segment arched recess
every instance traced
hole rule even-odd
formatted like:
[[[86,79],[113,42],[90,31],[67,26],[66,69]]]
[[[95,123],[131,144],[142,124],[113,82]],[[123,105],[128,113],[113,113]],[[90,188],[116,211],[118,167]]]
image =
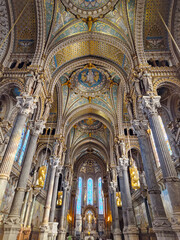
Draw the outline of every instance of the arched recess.
[[[74,172],[74,176],[77,177],[79,171],[84,162],[85,162],[89,159],[93,159],[96,163],[97,162],[100,167],[101,167],[102,171],[102,176],[106,176],[107,165],[106,164],[104,160],[98,156],[92,153],[90,154],[88,154],[84,155],[76,160],[74,164],[74,168],[73,166]]]
[[[103,123],[109,130],[112,136],[114,135],[114,133],[112,129],[112,126],[115,126],[113,116],[111,116],[109,112],[104,110],[97,106],[92,104],[87,104],[89,105],[84,105],[83,107],[79,107],[79,108],[71,112],[71,114],[66,118],[64,122],[64,126],[66,126],[63,131],[63,133],[65,137],[66,140],[72,127],[80,121],[84,119],[89,117],[93,117]],[[115,128],[114,129],[115,131]]]
[[[97,33],[84,33],[76,36],[74,36],[64,39],[61,41],[55,46],[52,47],[54,48],[49,49],[48,54],[47,52],[48,57],[45,63],[45,68],[46,70],[49,66],[51,60],[57,52],[63,49],[63,48],[76,42],[76,43],[84,41],[93,41],[91,40],[103,42],[109,44],[117,48],[117,50],[121,50],[127,57],[129,61],[132,68],[133,68],[134,65],[133,60],[131,54],[131,50],[120,40],[115,38],[108,35]]]
[[[91,147],[94,152],[96,152],[96,150],[98,150],[102,156],[103,158],[103,159],[107,160],[109,159],[109,155],[107,150],[105,146],[100,142],[94,139],[93,139],[87,138],[89,139],[86,139],[78,143],[74,148],[74,149],[71,150],[71,158],[73,159],[77,159],[81,153],[85,152],[86,155],[88,152],[89,147]]]
[[[53,95],[54,88],[57,82],[60,78],[64,74],[67,72],[71,72],[89,63],[93,63],[94,65],[98,65],[110,72],[113,72],[117,74],[121,80],[122,83],[126,90],[127,86],[127,77],[123,71],[122,71],[121,67],[116,64],[113,62],[107,59],[104,59],[100,57],[90,56],[85,56],[87,57],[83,57],[69,61],[69,62],[62,65],[54,75],[49,85],[49,91],[51,94],[52,97]]]

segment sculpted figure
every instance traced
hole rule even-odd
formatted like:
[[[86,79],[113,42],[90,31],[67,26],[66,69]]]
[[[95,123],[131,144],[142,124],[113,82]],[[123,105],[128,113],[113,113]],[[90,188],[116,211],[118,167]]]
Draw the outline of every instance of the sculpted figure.
[[[51,106],[51,102],[48,100],[47,100],[45,105],[45,109],[43,115],[43,120],[46,122],[49,115],[50,108]]]
[[[133,118],[133,105],[131,100],[129,100],[127,104],[127,108],[130,119],[131,121]]]
[[[153,89],[152,78],[150,74],[151,73],[149,73],[146,71],[145,70],[142,76],[142,80],[145,92],[148,93],[149,92],[153,92]]]
[[[26,75],[26,82],[25,89],[26,93],[31,95],[33,90],[33,87],[35,79],[34,72],[32,71]]]
[[[141,83],[142,73],[140,70],[139,72],[135,73],[134,74],[134,78],[133,85],[137,96],[138,95],[142,95],[142,91],[140,81]]]
[[[126,155],[125,144],[123,140],[121,140],[120,143],[120,147],[121,157],[125,156]]]

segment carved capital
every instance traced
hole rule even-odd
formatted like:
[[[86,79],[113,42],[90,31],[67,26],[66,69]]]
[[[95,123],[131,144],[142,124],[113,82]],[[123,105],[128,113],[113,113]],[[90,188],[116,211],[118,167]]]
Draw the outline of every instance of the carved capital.
[[[116,192],[117,184],[117,182],[112,181],[111,183],[110,181],[109,188],[111,193]]]
[[[118,163],[118,165],[122,172],[123,171],[127,171],[127,169],[129,165],[129,159],[127,158],[119,158]]]
[[[62,184],[64,189],[64,190],[69,191],[70,191],[71,186],[70,185],[69,181],[64,180]]]
[[[17,101],[16,107],[20,109],[20,113],[27,115],[30,115],[28,114],[33,113],[35,108],[37,107],[34,101],[34,98],[32,96],[26,95],[22,95],[24,96],[18,96],[16,97]]]
[[[161,97],[159,96],[143,96],[142,99],[142,108],[145,113],[149,116],[150,115],[157,114],[157,112],[158,114],[157,109],[161,107],[160,101]]]
[[[50,163],[51,167],[57,167],[59,163],[59,158],[54,156],[51,156],[50,159]]]
[[[33,135],[38,135],[42,133],[44,128],[45,128],[45,124],[44,121],[40,120],[35,121],[31,122],[30,123],[30,128],[32,132]]]
[[[143,136],[145,136],[149,127],[148,124],[148,120],[138,121],[140,120],[133,120],[132,125],[134,130],[138,137]]]

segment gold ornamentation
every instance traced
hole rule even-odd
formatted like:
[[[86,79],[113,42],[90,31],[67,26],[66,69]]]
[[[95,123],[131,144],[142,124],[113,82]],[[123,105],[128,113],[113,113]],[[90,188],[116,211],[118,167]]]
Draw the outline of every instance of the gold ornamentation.
[[[130,162],[130,166],[129,170],[130,172],[131,184],[132,188],[136,190],[140,188],[139,175],[138,170],[135,164],[135,162],[131,157]]]
[[[122,207],[121,194],[121,192],[116,192],[116,201],[117,207]]]
[[[36,184],[37,187],[43,188],[44,186],[46,176],[47,168],[46,166],[41,166],[39,169],[38,174],[38,178]]]
[[[63,191],[58,191],[57,202],[57,206],[62,206],[63,195]]]

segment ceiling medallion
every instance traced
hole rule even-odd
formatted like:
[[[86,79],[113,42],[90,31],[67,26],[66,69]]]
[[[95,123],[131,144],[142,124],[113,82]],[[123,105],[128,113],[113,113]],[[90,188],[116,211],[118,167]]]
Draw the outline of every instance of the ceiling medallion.
[[[81,17],[86,18],[90,16],[94,18],[95,17],[99,17],[100,15],[104,15],[110,11],[114,7],[118,0],[62,0],[63,3],[68,10],[77,16],[78,15]]]
[[[88,64],[82,69],[77,70],[72,76],[71,79],[72,86],[75,93],[78,94],[78,93],[82,95],[83,96],[90,97],[88,96],[94,97],[103,93],[106,92],[108,87],[109,87],[110,83],[108,80],[108,78],[107,73],[100,69],[95,67],[93,64]]]

